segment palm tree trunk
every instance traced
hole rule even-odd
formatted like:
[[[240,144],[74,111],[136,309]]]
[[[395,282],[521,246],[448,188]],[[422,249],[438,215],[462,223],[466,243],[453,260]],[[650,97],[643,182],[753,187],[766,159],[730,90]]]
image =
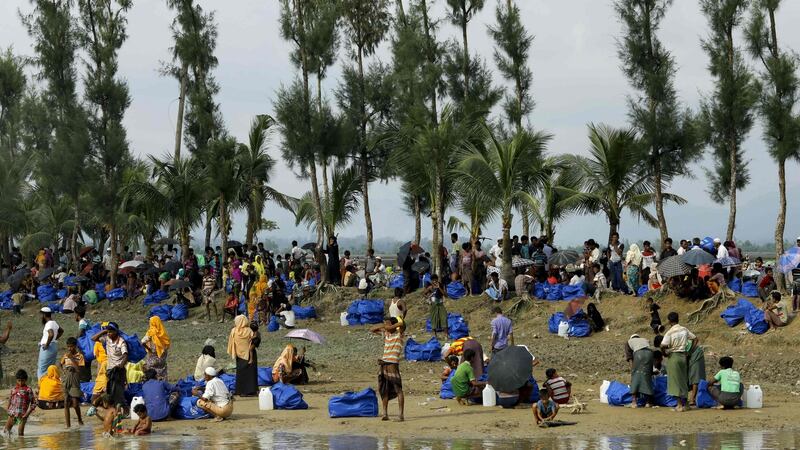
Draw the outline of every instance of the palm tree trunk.
[[[112,222],[109,228],[110,239],[111,257],[111,267],[110,280],[112,288],[116,288],[117,284],[117,270],[119,258],[118,255],[117,229],[116,224]]]
[[[181,248],[181,257],[185,257],[189,251],[190,241],[189,228],[185,226],[181,225],[179,229]]]
[[[414,242],[419,244],[421,241],[421,210],[420,199],[418,195],[414,195],[414,201],[413,210],[415,221],[415,237]]]
[[[502,244],[503,248],[501,274],[502,278],[507,282],[509,286],[513,286],[514,278],[514,274],[512,264],[512,255],[510,231],[511,223],[511,218],[510,211],[508,211],[503,215]]]
[[[219,200],[219,226],[221,238],[221,251],[222,255],[227,254],[228,240],[227,208],[226,201],[224,195],[220,195]]]
[[[440,258],[438,256],[438,250],[442,243],[443,229],[442,223],[443,221],[443,210],[442,206],[443,198],[443,194],[441,185],[441,181],[438,177],[434,179],[434,197],[432,203],[432,225],[433,231],[432,242],[433,248],[431,249],[433,273],[436,273],[441,279],[444,275],[444,273]]]
[[[323,186],[323,203],[324,211],[330,211],[330,190],[328,178],[328,163],[327,158],[322,158],[322,166],[321,170]],[[329,236],[331,235],[333,230],[327,229],[327,223],[325,232]]]
[[[777,217],[775,233],[774,235],[776,252],[776,261],[778,261],[785,250],[784,245],[784,235],[786,219],[786,209],[787,205],[786,194],[786,184],[785,161],[782,159],[778,161],[779,208]],[[776,285],[781,292],[786,292],[786,284],[784,280],[784,273],[780,270],[774,270]]]
[[[432,65],[436,63],[436,55],[433,49],[433,39],[431,35],[431,29],[429,21],[427,4],[426,0],[422,0],[421,5],[426,44],[425,45],[426,55],[428,63]],[[434,83],[429,94],[431,101],[431,122],[436,126],[438,121],[437,100],[437,88]]]
[[[663,207],[663,193],[662,170],[660,159],[656,158],[653,162],[654,167],[655,197],[656,211],[660,235],[661,243],[665,241],[668,236],[668,230]]]
[[[529,236],[530,228],[530,217],[529,211],[527,208],[523,207],[521,211],[522,219],[522,234],[526,236]]]
[[[248,246],[252,245],[255,232],[254,233],[255,225],[254,221],[255,219],[255,206],[251,203],[247,208],[246,233],[245,238],[245,242]]]

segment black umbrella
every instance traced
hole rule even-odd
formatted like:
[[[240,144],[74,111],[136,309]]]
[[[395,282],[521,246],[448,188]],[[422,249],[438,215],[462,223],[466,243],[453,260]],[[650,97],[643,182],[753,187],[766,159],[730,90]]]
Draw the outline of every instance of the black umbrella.
[[[37,278],[41,281],[43,281],[50,277],[54,272],[55,274],[55,269],[53,268],[45,268],[39,272]]]
[[[143,272],[144,275],[157,275],[161,273],[162,271],[163,270],[153,266],[146,269]]]
[[[179,290],[183,291],[182,290],[191,286],[192,285],[188,282],[183,280],[176,280],[170,284],[168,282],[169,288],[172,291]]]
[[[422,261],[422,260],[414,263],[411,267],[412,270],[416,272],[421,274],[427,272],[430,268],[430,263],[427,261]]]
[[[564,250],[553,253],[549,259],[548,258],[548,263],[552,265],[563,266],[576,263],[580,258],[579,254],[577,252],[570,250]]]
[[[505,349],[494,355],[488,367],[488,382],[496,391],[505,392],[512,392],[518,389],[527,383],[532,373],[532,363],[533,359],[529,351],[524,346],[512,346]]]
[[[668,279],[676,276],[680,276],[688,274],[691,272],[692,267],[685,263],[680,256],[676,255],[667,258],[663,260],[658,264],[656,269],[661,276]]]
[[[175,273],[183,267],[181,263],[177,261],[168,261],[164,266],[164,271],[171,272]]]
[[[401,266],[408,256],[418,254],[424,252],[422,248],[415,244],[410,241],[401,246],[398,250],[398,264]]]
[[[301,249],[306,250],[315,250],[317,245],[315,242],[311,242],[304,244],[301,248]]]
[[[709,253],[704,250],[699,248],[694,249],[690,250],[681,256],[684,263],[694,266],[698,266],[706,264],[711,264],[716,260],[715,256]]]
[[[227,243],[228,247],[242,247],[243,245],[241,242],[233,240],[229,240]]]

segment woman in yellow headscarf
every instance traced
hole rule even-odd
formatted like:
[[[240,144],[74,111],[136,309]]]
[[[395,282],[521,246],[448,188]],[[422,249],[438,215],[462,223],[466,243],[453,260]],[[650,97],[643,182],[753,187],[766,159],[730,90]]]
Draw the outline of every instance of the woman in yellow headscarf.
[[[259,278],[264,275],[265,277],[266,271],[261,255],[256,255],[254,259],[253,266],[254,267]]]
[[[268,289],[268,281],[266,275],[261,275],[258,281],[253,286],[250,291],[250,295],[247,307],[249,320],[254,321],[255,319],[255,313],[259,304],[263,298]]]
[[[234,328],[231,330],[227,347],[227,353],[236,361],[236,376],[235,393],[240,396],[252,396],[256,395],[258,385],[257,368],[257,357],[255,348],[260,340],[256,330],[251,327],[250,322],[247,317],[243,315],[239,315],[234,320]]]
[[[284,349],[272,367],[272,374],[273,382],[281,382],[285,384],[292,383],[300,378],[303,372],[302,365],[297,355],[297,350],[292,344],[288,344]]]
[[[144,364],[145,370],[150,369],[154,369],[159,380],[167,380],[167,350],[169,349],[171,342],[170,338],[161,320],[158,316],[152,316],[149,320],[149,327],[144,338],[142,339],[142,343],[147,353]]]
[[[47,261],[45,249],[40,249],[35,259],[35,260],[38,265],[38,269],[41,270],[45,269],[46,261]]]
[[[100,342],[94,342],[93,353],[98,364],[98,369],[92,394],[92,404],[97,406],[100,397],[106,391],[107,381],[106,371],[107,357],[106,351]]]
[[[63,408],[64,394],[60,377],[57,367],[51,364],[47,369],[46,375],[39,379],[39,387],[38,406],[42,409],[52,409]]]

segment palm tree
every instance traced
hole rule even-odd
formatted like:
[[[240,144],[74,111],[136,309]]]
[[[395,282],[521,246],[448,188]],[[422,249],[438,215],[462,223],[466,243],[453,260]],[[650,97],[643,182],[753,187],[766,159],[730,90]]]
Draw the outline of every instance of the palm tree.
[[[3,252],[0,256],[8,260],[12,245],[12,239],[22,233],[25,229],[26,219],[23,204],[30,188],[28,180],[33,166],[32,158],[14,157],[11,151],[4,148],[0,152],[0,193],[0,235],[2,239],[0,246]]]
[[[578,156],[568,157],[567,164],[580,173],[580,188],[563,187],[558,190],[565,195],[563,205],[582,213],[605,213],[609,226],[609,237],[618,230],[623,212],[627,211],[637,218],[654,227],[658,225],[657,220],[646,208],[655,202],[655,187],[649,173],[642,166],[642,152],[635,132],[630,129],[617,129],[604,125],[589,124],[590,158]],[[671,193],[663,193],[663,200],[683,204],[686,200]]]
[[[122,222],[122,233],[128,236],[129,241],[141,239],[144,246],[147,259],[151,260],[153,256],[154,242],[160,233],[159,228],[168,222],[168,215],[163,214],[163,208],[158,204],[150,203],[141,198],[123,199],[122,210],[126,212],[126,216]],[[125,192],[126,186],[136,183],[147,183],[149,179],[149,169],[145,161],[135,160],[131,168],[125,172],[122,192]]]
[[[239,147],[233,137],[225,137],[211,141],[206,158],[206,171],[207,187],[212,203],[207,211],[207,215],[212,211],[216,211],[218,228],[221,238],[221,244],[222,256],[227,254],[228,239],[231,227],[230,214],[242,205],[239,201],[241,197],[240,193],[245,183],[245,178],[240,163],[241,159],[238,151]]]
[[[71,235],[74,225],[74,213],[70,200],[63,196],[55,198],[40,189],[33,193],[29,204],[36,208],[28,212],[28,231],[21,240],[21,249],[24,254],[32,254],[39,248],[52,246],[56,248]]]
[[[183,255],[188,254],[190,243],[190,230],[198,223],[205,200],[205,189],[201,180],[205,179],[202,167],[196,158],[192,157],[174,159],[173,154],[160,159],[151,157],[153,183],[138,181],[134,181],[125,186],[124,193],[129,201],[141,202],[157,214],[171,217],[176,225]]]
[[[498,212],[501,218],[503,243],[503,264],[501,270],[502,277],[508,282],[513,282],[510,229],[512,225],[512,212],[535,202],[531,192],[537,185],[542,183],[546,175],[542,168],[543,156],[551,136],[545,133],[525,131],[518,132],[510,139],[500,140],[492,129],[483,125],[484,138],[482,146],[471,146],[466,150],[461,152],[457,169],[461,186],[467,195],[475,197],[479,202]]]
[[[325,227],[335,236],[336,227],[350,223],[354,215],[358,210],[361,197],[360,183],[361,179],[357,167],[353,166],[348,168],[337,168],[332,171],[330,197],[322,213]],[[303,223],[311,229],[316,229],[316,222],[312,192],[307,192],[300,200],[295,212],[296,224]]]
[[[569,196],[568,192],[580,189],[581,178],[577,172],[570,167],[564,157],[552,157],[545,160],[542,168],[548,174],[539,188],[539,195],[535,198],[536,202],[528,209],[534,220],[540,227],[540,236],[546,236],[548,242],[552,244],[555,240],[555,225],[566,218],[570,214],[575,211],[575,206],[569,205],[566,200]]]
[[[293,199],[280,193],[268,185],[273,170],[275,166],[275,161],[267,152],[266,146],[268,134],[276,122],[270,115],[258,115],[252,120],[247,144],[239,144],[238,155],[243,184],[243,188],[240,192],[240,201],[247,213],[245,244],[251,245],[256,234],[262,229],[262,215],[266,200],[274,201],[284,208],[291,211],[294,205]]]

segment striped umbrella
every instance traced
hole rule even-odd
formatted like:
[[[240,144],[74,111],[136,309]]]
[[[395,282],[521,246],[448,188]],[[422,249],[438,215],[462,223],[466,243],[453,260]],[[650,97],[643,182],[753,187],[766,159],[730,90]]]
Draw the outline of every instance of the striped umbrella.
[[[720,264],[724,267],[734,267],[739,266],[741,265],[741,261],[737,258],[733,257],[724,257],[714,261],[715,264],[719,263]]]
[[[690,273],[692,268],[691,266],[683,262],[682,257],[677,255],[666,258],[657,265],[656,271],[664,278],[670,278],[678,276],[682,276]]]

